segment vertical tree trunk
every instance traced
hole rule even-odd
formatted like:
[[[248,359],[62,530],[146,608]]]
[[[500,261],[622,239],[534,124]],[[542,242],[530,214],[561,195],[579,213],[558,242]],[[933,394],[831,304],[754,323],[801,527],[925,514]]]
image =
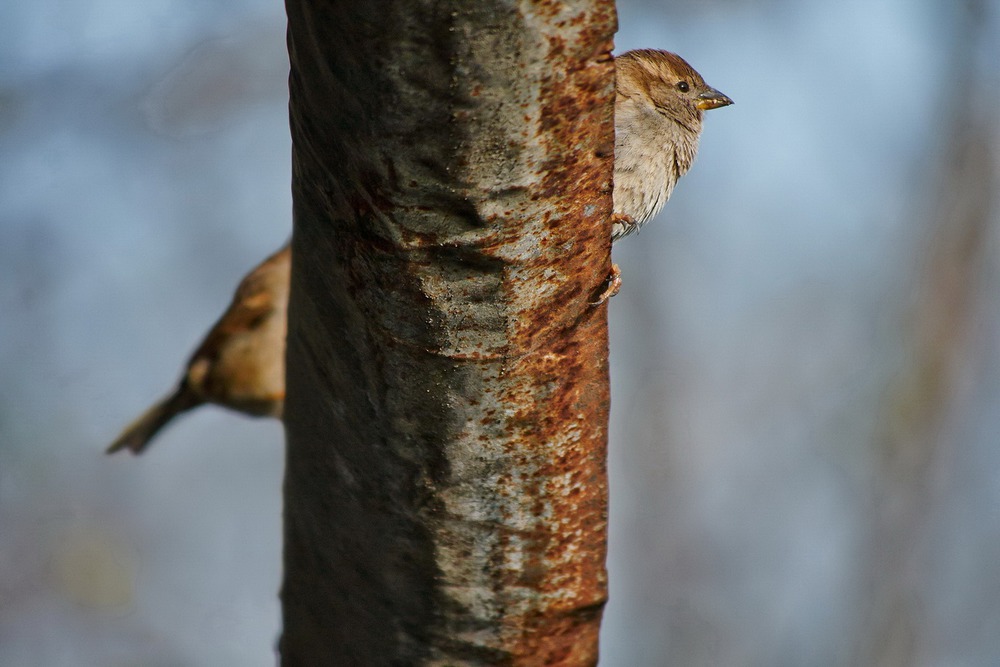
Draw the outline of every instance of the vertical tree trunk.
[[[608,272],[613,148],[613,66],[609,54],[615,22],[611,0],[511,2],[370,0],[363,2],[288,0],[295,248],[289,321],[286,432],[284,630],[280,646],[283,665],[547,664],[580,665],[596,663],[598,625],[606,593],[606,431],[608,408],[606,309],[588,306]]]

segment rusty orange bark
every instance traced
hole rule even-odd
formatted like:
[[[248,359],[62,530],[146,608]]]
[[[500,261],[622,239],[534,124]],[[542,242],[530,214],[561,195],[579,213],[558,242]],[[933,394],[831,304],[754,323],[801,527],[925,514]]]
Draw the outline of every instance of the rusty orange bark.
[[[613,142],[612,1],[494,3],[379,0],[359,3],[288,0],[294,217],[292,289],[289,318],[286,423],[284,629],[280,647],[283,665],[585,665],[597,663],[597,631],[606,594],[608,364],[606,309],[589,306],[608,272]]]

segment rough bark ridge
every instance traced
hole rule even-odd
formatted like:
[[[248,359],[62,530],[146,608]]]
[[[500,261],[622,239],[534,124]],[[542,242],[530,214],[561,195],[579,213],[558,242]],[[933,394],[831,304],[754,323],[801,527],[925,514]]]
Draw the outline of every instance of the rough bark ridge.
[[[361,3],[288,0],[294,216],[292,292],[289,317],[286,431],[284,630],[280,646],[283,665],[595,664],[598,627],[606,592],[606,432],[608,405],[606,309],[588,306],[608,272],[613,146],[613,66],[609,54],[615,21],[613,2],[598,0],[511,2],[369,0]]]

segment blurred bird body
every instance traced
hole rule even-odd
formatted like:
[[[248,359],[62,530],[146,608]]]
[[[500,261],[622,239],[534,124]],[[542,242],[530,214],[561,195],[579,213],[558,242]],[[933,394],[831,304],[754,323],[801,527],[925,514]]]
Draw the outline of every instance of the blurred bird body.
[[[689,170],[697,152],[703,111],[732,104],[732,100],[706,84],[700,75],[676,54],[653,50],[630,51],[616,58],[614,204],[611,231],[613,241],[634,232],[663,208],[679,178]],[[176,390],[142,415],[108,448],[109,454],[124,449],[141,453],[155,434],[177,415],[208,402],[255,416],[283,416],[286,320],[290,277],[290,246],[285,246],[248,274],[237,289],[232,302],[189,361],[185,374]],[[620,272],[614,264],[609,286],[597,300],[597,304],[616,294],[621,283]]]
[[[158,431],[179,414],[205,403],[213,403],[253,416],[282,417],[285,390],[284,361],[291,254],[289,246],[285,246],[254,269],[240,282],[229,307],[213,327],[188,362],[185,373],[176,389],[129,425],[108,449],[108,454],[127,448],[138,455]]]

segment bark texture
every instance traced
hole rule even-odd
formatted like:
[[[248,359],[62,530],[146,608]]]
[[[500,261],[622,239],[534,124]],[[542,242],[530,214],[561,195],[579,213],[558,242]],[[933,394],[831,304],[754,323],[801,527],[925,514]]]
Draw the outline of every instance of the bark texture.
[[[532,2],[288,0],[294,217],[292,288],[289,318],[286,423],[284,630],[280,645],[282,665],[583,665],[596,663],[599,620],[606,596],[606,454],[608,387],[606,310],[588,306],[608,272],[613,148],[613,65],[609,54],[615,19],[611,1]]]

